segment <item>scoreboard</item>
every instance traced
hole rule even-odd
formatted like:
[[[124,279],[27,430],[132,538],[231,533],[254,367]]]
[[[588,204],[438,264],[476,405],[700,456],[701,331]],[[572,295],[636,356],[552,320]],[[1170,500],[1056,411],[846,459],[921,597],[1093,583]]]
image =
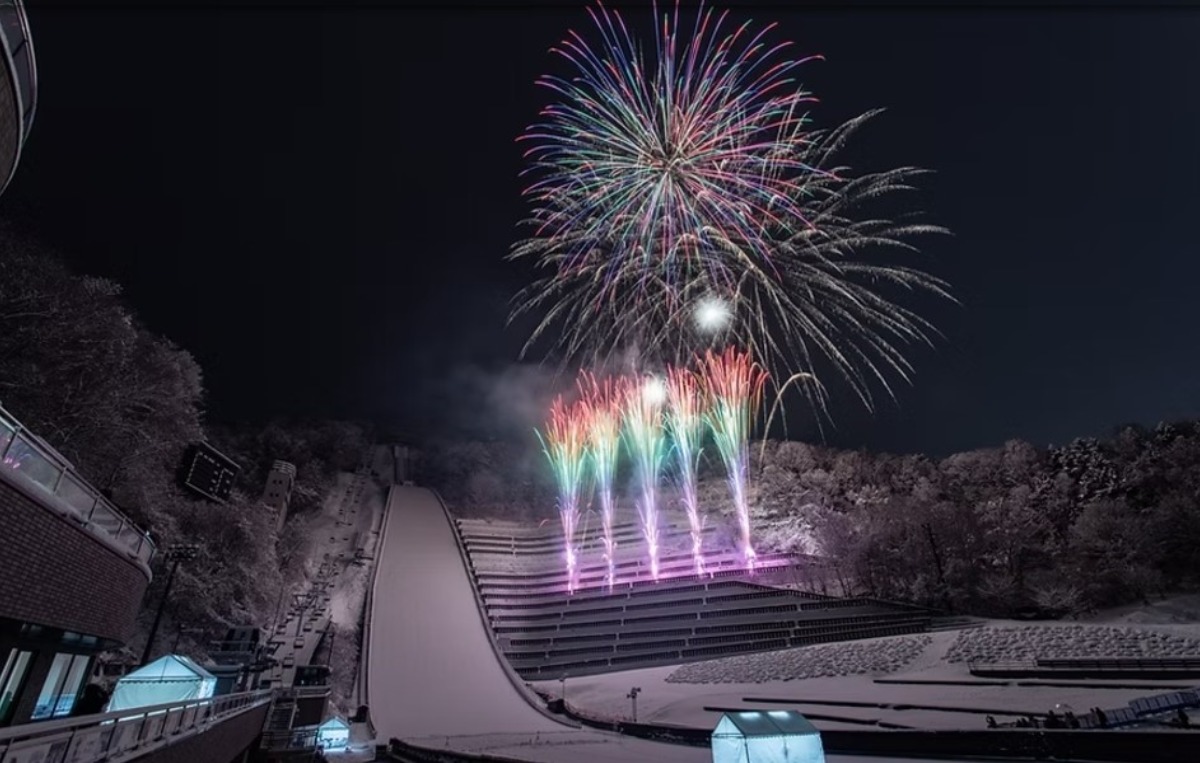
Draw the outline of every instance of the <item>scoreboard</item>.
[[[235,478],[240,469],[237,464],[207,443],[198,443],[190,449],[182,471],[182,483],[184,487],[208,499],[224,503],[230,496]]]

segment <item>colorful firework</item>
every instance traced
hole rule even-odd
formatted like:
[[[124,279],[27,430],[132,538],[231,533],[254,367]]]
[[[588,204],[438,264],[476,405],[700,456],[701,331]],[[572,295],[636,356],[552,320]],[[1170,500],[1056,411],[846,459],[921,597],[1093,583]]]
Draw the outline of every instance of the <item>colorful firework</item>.
[[[652,579],[659,580],[659,558],[658,483],[666,456],[666,439],[663,424],[663,404],[666,391],[660,379],[650,376],[641,379],[635,378],[622,380],[622,397],[624,404],[624,431],[635,467],[638,492],[637,507],[651,571]]]
[[[607,569],[607,579],[610,591],[615,581],[614,569],[616,545],[613,535],[613,527],[615,510],[614,493],[614,483],[619,453],[621,429],[621,411],[617,385],[611,377],[600,381],[591,373],[584,372],[577,382],[582,397],[581,404],[586,425],[588,452],[601,510],[604,556]]]
[[[874,254],[913,250],[913,237],[943,230],[932,225],[883,220],[866,205],[910,189],[920,170],[909,167],[856,175],[837,163],[840,149],[874,111],[830,131],[810,130],[806,111],[815,99],[797,84],[798,69],[811,58],[793,58],[788,42],[775,42],[773,24],[757,31],[703,6],[688,20],[654,8],[654,43],[644,46],[618,12],[602,7],[589,11],[598,33],[594,45],[574,31],[554,51],[572,70],[570,76],[541,78],[555,99],[522,137],[535,179],[528,187],[530,235],[514,247],[512,257],[534,259],[547,273],[517,297],[514,315],[534,310],[541,318],[526,347],[528,352],[544,337],[568,358],[602,359],[633,346],[662,362],[682,362],[699,346],[715,346],[711,325],[720,322],[722,337],[750,350],[781,378],[825,364],[845,379],[869,408],[874,378],[890,392],[889,375],[907,379],[912,370],[901,349],[911,343],[929,341],[933,326],[889,296],[890,290],[948,295],[944,281]],[[825,387],[812,383],[801,388],[815,407],[824,411]],[[728,307],[727,314],[698,306],[706,299]]]
[[[697,473],[705,424],[702,395],[695,374],[685,368],[672,367],[668,372],[666,386],[667,390],[668,408],[665,420],[667,432],[670,436],[682,501],[688,518],[695,572],[699,576],[705,572],[702,545],[704,522],[699,510],[697,491]]]
[[[753,570],[756,556],[752,543],[747,490],[749,453],[748,442],[755,415],[759,408],[767,374],[752,358],[748,352],[730,348],[719,354],[709,350],[702,360],[702,376],[708,405],[707,420],[717,450],[726,469],[740,531],[741,550],[748,569]]]
[[[568,592],[574,592],[577,573],[576,533],[580,512],[580,502],[586,475],[587,451],[587,432],[585,412],[580,404],[568,405],[560,394],[553,402],[544,433],[538,433],[545,453],[553,471],[559,494],[558,510],[564,533],[564,552],[568,581]]]

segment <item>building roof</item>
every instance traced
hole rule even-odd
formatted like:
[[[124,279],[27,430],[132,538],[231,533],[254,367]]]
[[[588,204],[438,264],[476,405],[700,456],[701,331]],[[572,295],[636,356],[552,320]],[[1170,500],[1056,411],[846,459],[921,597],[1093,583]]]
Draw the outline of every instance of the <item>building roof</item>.
[[[212,674],[188,657],[180,655],[166,655],[132,672],[121,678],[120,682],[126,683],[134,681],[158,682],[177,681],[191,681],[215,678]]]
[[[768,737],[819,734],[818,730],[800,712],[790,711],[741,711],[725,713],[714,731],[714,736]]]

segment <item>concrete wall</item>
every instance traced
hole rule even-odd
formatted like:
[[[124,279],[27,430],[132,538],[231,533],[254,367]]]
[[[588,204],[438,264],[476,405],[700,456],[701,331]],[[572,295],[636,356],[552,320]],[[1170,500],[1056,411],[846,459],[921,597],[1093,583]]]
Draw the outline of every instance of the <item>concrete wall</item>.
[[[256,744],[264,726],[271,704],[267,703],[245,712],[233,719],[220,724],[203,733],[191,736],[138,759],[138,763],[231,763],[236,760],[248,749]]]

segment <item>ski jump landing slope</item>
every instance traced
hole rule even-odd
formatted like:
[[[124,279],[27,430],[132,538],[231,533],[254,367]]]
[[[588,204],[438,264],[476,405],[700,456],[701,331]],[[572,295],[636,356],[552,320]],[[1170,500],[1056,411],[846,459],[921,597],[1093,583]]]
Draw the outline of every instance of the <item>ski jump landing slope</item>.
[[[398,738],[413,744],[548,763],[607,763],[619,761],[660,761],[664,763],[709,763],[710,750],[654,742],[561,724],[531,706],[501,665],[482,620],[449,518],[436,494],[421,488],[395,487],[390,492],[377,566],[369,635],[367,700],[379,740]],[[855,758],[830,755],[829,761],[851,763]]]

